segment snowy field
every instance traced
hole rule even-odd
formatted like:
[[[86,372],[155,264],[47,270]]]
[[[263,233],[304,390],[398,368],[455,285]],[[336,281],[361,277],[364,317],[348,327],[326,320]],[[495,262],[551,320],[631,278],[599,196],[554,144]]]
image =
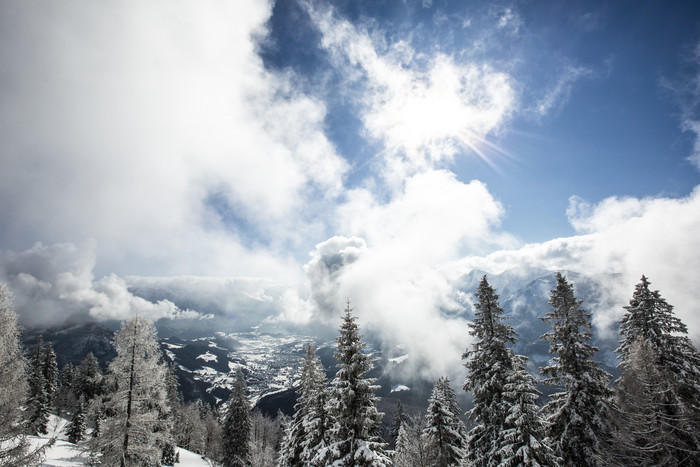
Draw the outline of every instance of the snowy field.
[[[32,444],[36,447],[50,444],[45,451],[42,466],[51,467],[67,467],[82,466],[86,465],[89,457],[89,453],[80,444],[76,445],[68,441],[65,429],[68,423],[66,419],[51,415],[48,428],[49,433],[46,435],[30,437]],[[179,452],[180,462],[176,463],[175,466],[200,467],[210,467],[214,464],[203,458],[198,454],[177,447],[175,451]],[[52,444],[50,440],[54,440]]]

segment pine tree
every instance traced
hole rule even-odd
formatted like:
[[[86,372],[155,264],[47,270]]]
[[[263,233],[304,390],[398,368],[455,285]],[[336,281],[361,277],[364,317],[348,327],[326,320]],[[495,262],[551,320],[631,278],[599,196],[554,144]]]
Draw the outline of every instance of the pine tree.
[[[83,360],[76,370],[75,379],[75,393],[76,397],[84,397],[87,402],[103,394],[105,389],[104,384],[104,377],[100,368],[97,359],[90,351]]]
[[[560,459],[555,455],[546,438],[545,426],[539,415],[539,408],[536,403],[541,394],[537,389],[535,378],[526,371],[527,356],[515,355],[513,362],[513,370],[509,375],[504,390],[504,399],[509,407],[509,411],[505,421],[505,429],[501,437],[498,454],[502,467],[510,467],[521,466],[526,467],[549,466],[553,467],[560,464]]]
[[[85,406],[84,399],[80,398],[77,409],[67,429],[68,438],[70,442],[76,444],[85,438],[86,426]]]
[[[339,336],[336,340],[337,349],[334,355],[338,362],[336,376],[332,381],[328,405],[328,411],[334,421],[329,433],[329,445],[320,451],[315,461],[321,465],[354,466],[378,466],[392,465],[379,436],[383,414],[376,409],[376,401],[374,381],[366,376],[372,365],[370,356],[361,352],[366,344],[362,342],[357,323],[348,300]]]
[[[400,428],[407,420],[407,416],[400,401],[397,401],[397,407],[395,415],[392,421],[391,428],[389,434],[390,447],[395,447],[397,438],[399,434]]]
[[[673,314],[673,307],[662,298],[658,290],[651,291],[647,277],[642,276],[641,281],[636,287],[626,313],[621,320],[620,333],[623,337],[619,348],[621,376],[616,383],[617,400],[625,423],[618,432],[619,444],[627,447],[627,454],[635,457],[634,461],[646,465],[657,465],[673,462],[680,464],[700,464],[700,356],[687,335],[687,327]]]
[[[171,439],[167,416],[169,408],[166,396],[166,368],[162,360],[155,328],[152,323],[138,316],[123,323],[121,329],[115,336],[116,357],[110,364],[108,370],[109,391],[105,399],[105,418],[101,425],[101,435],[95,439],[97,449],[102,452],[104,464],[124,467],[143,464],[156,465],[161,458],[161,450]]]
[[[58,388],[56,392],[56,399],[55,403],[58,410],[66,412],[72,412],[77,408],[78,400],[76,397],[74,389],[74,375],[75,369],[71,363],[67,363],[59,373],[59,381]]]
[[[293,417],[287,427],[280,451],[278,462],[278,467],[304,466],[313,465],[312,461],[317,454],[326,444],[329,418],[327,414],[325,405],[327,400],[325,375],[320,362],[316,356],[314,347],[309,342],[306,347],[305,361],[301,371],[299,396]]]
[[[582,306],[582,301],[575,299],[573,288],[559,272],[556,288],[551,291],[549,303],[554,309],[541,319],[552,325],[552,330],[541,337],[550,343],[550,352],[554,357],[548,366],[542,369],[543,374],[550,377],[546,382],[551,385],[563,387],[563,391],[551,396],[551,400],[543,409],[547,416],[547,434],[556,454],[562,459],[564,465],[587,466],[603,465],[609,453],[608,443],[612,434],[611,421],[612,414],[610,402],[612,393],[605,383],[612,377],[600,368],[592,358],[597,349],[588,342],[592,339],[591,326],[591,316]]]
[[[43,371],[44,381],[47,403],[50,408],[54,406],[55,402],[55,396],[58,385],[58,370],[55,353],[51,343],[49,341],[44,349],[43,364]]]
[[[0,282],[0,465],[11,467],[30,465],[36,460],[36,453],[30,451],[24,432],[21,408],[26,399],[27,391],[27,363],[23,354],[19,338],[20,332],[12,301],[11,293],[4,284]]]
[[[229,399],[229,403],[223,425],[223,444],[222,465],[225,467],[241,467],[250,465],[250,444],[251,424],[250,405],[247,393],[247,387],[242,370],[238,368],[232,392]]]
[[[487,281],[487,277],[483,276],[476,293],[475,315],[470,327],[470,334],[477,339],[463,355],[468,373],[464,386],[465,391],[472,391],[474,407],[469,413],[470,418],[477,425],[468,433],[467,450],[467,457],[474,466],[484,466],[499,465],[499,460],[496,451],[500,443],[499,439],[504,429],[509,407],[503,397],[503,393],[508,377],[512,371],[513,352],[507,345],[514,343],[517,335],[512,327],[504,323],[504,311],[497,301],[499,297]]]
[[[406,415],[405,419],[401,422],[396,440],[394,454],[392,459],[394,467],[430,467],[432,459],[429,456],[429,451],[426,446],[424,438],[422,434],[424,426],[421,422],[421,418],[416,416]]]
[[[467,440],[466,428],[459,417],[461,413],[454,391],[450,387],[448,378],[444,377],[436,380],[427,411],[425,427],[423,432],[426,448],[432,461],[430,465],[437,467],[461,466],[464,457]]]
[[[47,434],[47,430],[50,411],[49,399],[44,369],[44,353],[43,340],[40,335],[38,341],[33,349],[30,364],[29,389],[27,404],[27,429],[30,434]]]

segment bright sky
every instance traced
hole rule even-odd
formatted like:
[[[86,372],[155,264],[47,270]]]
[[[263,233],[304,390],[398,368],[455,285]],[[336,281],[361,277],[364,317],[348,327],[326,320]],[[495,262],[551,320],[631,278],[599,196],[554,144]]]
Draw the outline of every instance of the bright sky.
[[[136,285],[209,292],[237,314],[252,303],[264,303],[268,319],[299,324],[320,316],[337,317],[349,295],[372,327],[408,315],[404,337],[443,335],[445,311],[463,308],[449,284],[476,266],[493,274],[517,266],[619,274],[622,305],[644,272],[671,302],[697,338],[700,334],[690,310],[697,303],[691,289],[700,281],[700,77],[700,5],[695,2],[621,1],[514,2],[412,1],[126,1],[0,1],[0,278],[9,283],[29,322],[72,312],[119,318],[137,309],[154,317],[185,313],[166,300],[153,304],[131,294]],[[453,339],[463,347],[465,330],[459,328]]]

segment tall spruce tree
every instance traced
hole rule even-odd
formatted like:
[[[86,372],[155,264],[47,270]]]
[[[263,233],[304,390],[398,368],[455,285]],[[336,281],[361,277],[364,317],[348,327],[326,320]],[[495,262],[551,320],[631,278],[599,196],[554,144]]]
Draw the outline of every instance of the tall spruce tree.
[[[167,418],[169,407],[167,399],[166,372],[153,323],[138,315],[122,323],[121,329],[115,334],[115,344],[117,355],[108,367],[108,391],[105,398],[105,418],[100,424],[100,435],[94,439],[96,449],[101,452],[103,464],[124,467],[134,465],[155,465],[161,460],[161,450],[171,439],[170,427]]]
[[[611,391],[606,385],[611,376],[598,367],[599,363],[592,359],[597,349],[588,342],[592,339],[591,326],[591,316],[582,306],[582,301],[575,298],[573,287],[561,274],[556,273],[557,286],[551,292],[549,303],[553,308],[542,320],[552,325],[552,330],[541,337],[550,343],[550,352],[554,357],[548,366],[542,369],[543,374],[549,377],[546,382],[551,385],[560,387],[564,390],[551,396],[551,400],[543,409],[547,417],[547,435],[555,452],[562,460],[564,465],[579,466],[595,466],[604,465],[609,454],[609,441],[612,434],[611,421]]]
[[[251,452],[250,439],[252,424],[250,410],[250,404],[247,393],[247,387],[244,374],[240,368],[237,371],[232,391],[228,402],[228,406],[223,424],[222,457],[222,465],[225,467],[242,467],[250,465],[250,456]]]
[[[50,412],[49,397],[47,391],[47,386],[45,377],[44,366],[45,361],[44,356],[43,338],[39,336],[37,344],[33,348],[30,363],[29,388],[28,394],[26,415],[27,419],[27,429],[30,434],[46,434]]]
[[[401,401],[397,401],[397,405],[396,412],[393,418],[389,434],[389,439],[390,447],[393,448],[395,447],[401,425],[405,424],[408,419],[408,416],[404,410]]]
[[[687,335],[687,326],[673,314],[673,307],[662,298],[658,290],[649,290],[650,282],[644,275],[637,285],[621,322],[620,333],[623,338],[617,351],[620,356],[621,375],[616,384],[617,401],[622,413],[620,419],[624,424],[618,431],[619,445],[627,447],[626,454],[642,465],[658,465],[674,463],[678,465],[700,465],[700,356]]]
[[[104,377],[101,370],[98,362],[92,352],[89,352],[79,365],[75,371],[74,384],[74,390],[76,397],[84,397],[87,402],[104,393],[105,387]]]
[[[547,466],[554,467],[560,464],[560,460],[554,453],[546,438],[545,425],[539,414],[540,410],[536,403],[541,394],[536,387],[536,380],[526,369],[527,356],[515,355],[513,362],[513,370],[508,377],[503,394],[509,409],[505,422],[505,429],[501,437],[498,453],[501,467],[532,467]]]
[[[43,363],[43,371],[44,381],[47,403],[50,409],[55,405],[55,397],[58,386],[58,370],[55,353],[51,342],[48,342],[44,348]]]
[[[19,339],[20,331],[12,302],[12,297],[10,292],[4,284],[0,282],[0,465],[11,467],[31,465],[36,461],[36,453],[30,451],[28,443],[24,434],[24,427],[22,421],[22,406],[26,400],[27,392],[27,363],[22,350]]]
[[[85,406],[84,399],[82,398],[78,401],[78,405],[75,413],[66,431],[70,442],[76,444],[85,438],[85,433],[87,428],[86,421]]]
[[[327,400],[326,378],[321,364],[316,355],[315,350],[311,343],[307,343],[305,361],[301,371],[299,395],[294,414],[287,427],[281,448],[278,463],[279,467],[304,466],[311,466],[318,452],[326,446],[329,420],[325,405]]]
[[[510,409],[503,395],[509,376],[512,371],[513,352],[507,345],[514,343],[517,335],[514,329],[504,322],[504,311],[497,301],[499,297],[487,281],[484,275],[476,291],[475,317],[470,324],[470,334],[477,339],[463,355],[468,373],[464,386],[464,391],[472,391],[474,407],[469,413],[470,418],[477,425],[468,433],[467,450],[467,458],[473,466],[490,466],[499,464],[498,449],[501,434],[505,428],[505,421]]]
[[[362,341],[353,311],[348,300],[340,332],[340,336],[336,338],[337,348],[334,356],[338,362],[336,375],[332,381],[328,405],[328,410],[334,421],[329,433],[329,445],[320,451],[315,461],[320,465],[351,466],[372,466],[376,467],[391,465],[391,461],[380,438],[381,422],[383,414],[377,410],[374,380],[366,377],[372,365],[370,356],[362,352],[366,344]]]
[[[467,445],[467,436],[466,429],[460,418],[461,411],[454,392],[450,386],[448,378],[444,377],[438,379],[435,384],[429,402],[423,434],[425,446],[431,466],[438,467],[450,467],[462,465]]]

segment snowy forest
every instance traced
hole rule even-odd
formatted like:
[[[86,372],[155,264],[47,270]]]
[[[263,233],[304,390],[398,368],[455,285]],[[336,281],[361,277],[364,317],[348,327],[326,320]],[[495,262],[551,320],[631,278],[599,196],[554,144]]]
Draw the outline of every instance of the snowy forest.
[[[19,341],[21,332],[9,289],[0,283],[0,466],[41,465],[53,441],[39,446],[31,440],[48,433],[50,416],[58,416],[70,421],[65,429],[69,442],[83,453],[84,465],[129,466],[178,465],[181,450],[193,451],[215,466],[416,466],[700,466],[700,356],[689,338],[686,326],[674,314],[673,309],[644,275],[637,284],[619,326],[619,377],[615,379],[596,362],[590,315],[566,278],[559,273],[549,299],[550,309],[540,318],[551,327],[541,338],[549,343],[551,359],[536,375],[526,356],[515,354],[512,348],[519,336],[506,322],[498,295],[484,275],[475,292],[475,311],[462,357],[468,375],[459,388],[471,396],[474,407],[465,413],[460,407],[453,383],[445,376],[435,382],[425,413],[409,413],[399,403],[392,421],[377,409],[376,382],[367,375],[373,364],[349,300],[344,310],[335,349],[336,371],[330,382],[312,344],[308,343],[296,390],[298,396],[292,418],[281,414],[272,419],[252,410],[244,372],[238,368],[229,400],[215,408],[199,401],[184,403],[172,368],[165,363],[154,323],[136,315],[122,324],[114,339],[117,354],[104,373],[91,353],[78,366],[68,364],[59,370],[52,344],[40,342],[26,350]]]

